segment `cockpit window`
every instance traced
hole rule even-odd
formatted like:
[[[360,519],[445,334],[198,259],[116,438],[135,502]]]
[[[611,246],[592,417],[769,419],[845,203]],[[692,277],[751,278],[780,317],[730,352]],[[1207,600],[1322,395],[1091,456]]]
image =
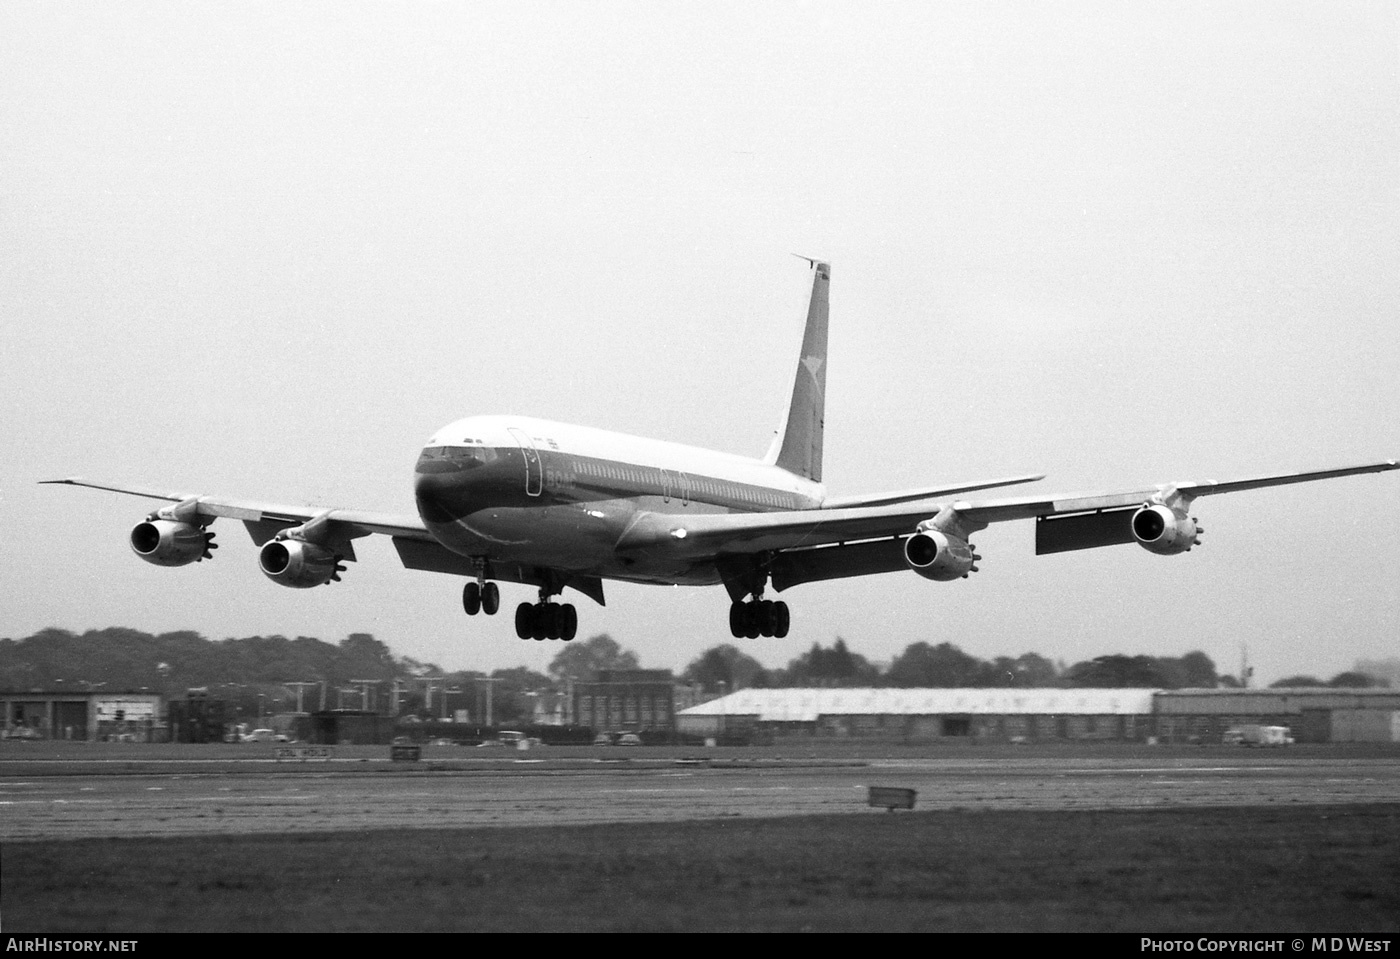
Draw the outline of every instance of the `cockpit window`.
[[[499,457],[497,451],[491,447],[475,446],[444,445],[425,447],[419,457],[419,471],[442,472],[471,469],[496,461]]]
[[[453,460],[459,462],[463,468],[472,468],[492,462],[497,459],[497,453],[493,448],[479,447],[463,447],[453,448],[450,455]]]

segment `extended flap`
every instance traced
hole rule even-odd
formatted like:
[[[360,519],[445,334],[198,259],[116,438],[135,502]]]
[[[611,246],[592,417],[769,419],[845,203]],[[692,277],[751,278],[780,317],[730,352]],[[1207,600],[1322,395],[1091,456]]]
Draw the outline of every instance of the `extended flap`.
[[[1131,527],[1131,518],[1139,507],[1131,507],[1059,516],[1038,516],[1036,526],[1036,555],[1136,542]]]

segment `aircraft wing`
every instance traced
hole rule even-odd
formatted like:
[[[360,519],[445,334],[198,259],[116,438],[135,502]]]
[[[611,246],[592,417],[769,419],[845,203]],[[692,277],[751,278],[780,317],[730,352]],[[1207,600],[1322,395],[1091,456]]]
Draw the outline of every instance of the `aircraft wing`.
[[[468,560],[446,549],[429,534],[419,517],[368,511],[270,503],[149,488],[97,483],[75,477],[41,482],[92,488],[172,503],[164,509],[169,516],[187,521],[227,518],[242,520],[257,546],[261,546],[289,527],[315,528],[311,538],[334,548],[342,560],[356,560],[352,540],[373,534],[389,535],[404,567],[474,578],[478,570]],[[538,567],[491,561],[484,570],[489,579],[539,586],[545,585]],[[563,585],[577,589],[602,606],[605,602],[601,580],[595,576],[561,573]]]
[[[261,545],[282,529],[322,518],[336,538],[347,540],[373,534],[435,542],[417,516],[333,508],[268,503],[251,500],[201,495],[143,487],[124,486],[93,482],[76,477],[41,482],[92,488],[172,503],[201,519],[230,518],[244,521],[257,545]]]
[[[1208,480],[1148,486],[1118,492],[1040,495],[982,500],[961,500],[769,513],[677,515],[671,514],[643,514],[617,543],[620,552],[663,550],[674,556],[708,556],[793,550],[907,536],[917,524],[951,509],[964,532],[975,532],[994,522],[1085,514],[1141,507],[1146,501],[1174,496],[1187,504],[1198,496],[1263,488],[1359,474],[1400,469],[1400,462],[1394,459],[1352,466],[1302,472],[1265,475],[1227,481]],[[1095,545],[1132,541],[1130,534],[1127,539],[1112,539]]]
[[[827,497],[822,505],[822,509],[883,506],[931,499],[966,492],[1035,482],[1045,478],[1044,474],[1034,474],[982,481],[885,493],[838,497]]]

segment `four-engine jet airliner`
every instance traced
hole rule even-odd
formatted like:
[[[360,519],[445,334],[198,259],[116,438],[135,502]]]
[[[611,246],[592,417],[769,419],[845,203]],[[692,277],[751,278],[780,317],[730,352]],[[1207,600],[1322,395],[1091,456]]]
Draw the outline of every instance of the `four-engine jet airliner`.
[[[814,275],[802,347],[786,420],[767,456],[759,460],[528,417],[474,416],[446,425],[426,443],[415,467],[417,517],[333,508],[313,508],[97,483],[75,478],[49,481],[168,501],[131,530],[130,545],[141,559],[161,566],[182,566],[209,558],[215,546],[209,525],[221,516],[243,521],[257,544],[262,572],[279,585],[304,589],[338,581],[345,561],[355,561],[354,539],[372,534],[389,535],[405,567],[466,576],[463,603],[466,613],[496,614],[501,603],[497,581],[537,587],[538,601],[517,606],[514,625],[520,638],[572,640],[579,624],[574,605],[555,601],[569,587],[603,604],[603,581],[724,586],[730,595],[729,625],[733,636],[786,636],[791,622],[787,603],[764,598],[769,585],[778,593],[801,583],[908,569],[927,579],[951,582],[978,570],[970,536],[994,522],[1034,518],[1037,554],[1135,542],[1156,555],[1182,554],[1198,544],[1202,529],[1188,512],[1197,497],[1400,468],[1396,460],[1230,481],[1179,482],[1104,494],[1048,495],[966,500],[958,494],[1040,480],[1042,475],[1022,476],[863,496],[830,497],[821,483],[830,264],[809,259]]]

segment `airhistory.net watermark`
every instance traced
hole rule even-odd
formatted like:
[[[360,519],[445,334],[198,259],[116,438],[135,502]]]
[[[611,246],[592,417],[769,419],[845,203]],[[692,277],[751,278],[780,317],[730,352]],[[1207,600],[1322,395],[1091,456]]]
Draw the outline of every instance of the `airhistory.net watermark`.
[[[5,943],[5,952],[23,951],[28,952],[129,952],[136,951],[137,940],[78,939],[51,938],[42,936],[28,937],[7,936]]]

